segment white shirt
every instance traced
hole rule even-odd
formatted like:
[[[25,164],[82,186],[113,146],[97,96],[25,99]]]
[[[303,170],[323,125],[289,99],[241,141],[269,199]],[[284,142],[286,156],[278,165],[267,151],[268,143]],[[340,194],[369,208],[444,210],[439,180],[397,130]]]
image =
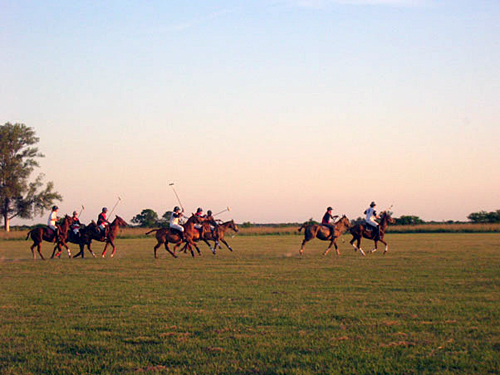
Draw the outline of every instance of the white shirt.
[[[46,224],[50,227],[54,228],[56,227],[57,217],[57,213],[56,211],[52,211],[50,215],[49,214],[48,224]]]
[[[375,210],[373,207],[369,207],[366,211],[366,221],[369,221],[374,222],[376,217]]]
[[[179,222],[180,214],[172,213],[170,220],[170,225],[179,225]]]

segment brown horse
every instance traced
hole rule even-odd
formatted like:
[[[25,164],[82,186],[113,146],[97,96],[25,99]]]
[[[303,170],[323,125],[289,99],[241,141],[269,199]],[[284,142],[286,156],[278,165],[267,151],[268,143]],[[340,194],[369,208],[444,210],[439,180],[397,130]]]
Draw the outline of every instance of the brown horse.
[[[74,234],[72,231],[69,231],[68,236],[68,242],[74,243],[79,245],[80,250],[77,254],[72,257],[75,258],[80,257],[84,258],[84,249],[86,245],[93,258],[97,258],[95,254],[91,248],[91,243],[92,239],[91,234],[92,232],[96,233],[96,225],[94,226],[91,225],[87,226],[82,225],[79,232],[79,236]]]
[[[324,251],[323,255],[327,255],[331,248],[333,244],[338,255],[340,255],[337,244],[337,238],[341,235],[347,230],[350,225],[349,219],[344,215],[334,224],[333,232],[330,227],[320,224],[304,224],[298,229],[299,233],[305,227],[305,237],[302,243],[300,251],[300,255],[302,255],[307,242],[315,238],[325,241],[330,241],[328,248]]]
[[[187,243],[187,246],[191,252],[191,253],[194,258],[194,253],[192,247],[194,245],[193,238],[198,231],[195,227],[195,224],[203,223],[204,219],[196,215],[192,214],[192,216],[188,219],[186,223],[182,225],[184,228],[184,240],[180,231],[167,228],[154,229],[146,233],[147,236],[151,233],[156,232],[157,243],[154,248],[154,257],[158,259],[157,253],[157,249],[162,245],[164,245],[166,250],[175,258],[177,258],[176,251],[183,241]],[[170,249],[168,245],[170,243],[175,244],[173,252]]]
[[[377,249],[377,245],[378,241],[382,242],[385,246],[384,255],[388,250],[388,245],[383,239],[385,231],[388,225],[396,222],[391,216],[389,212],[383,211],[380,215],[380,222],[378,228],[378,234],[376,229],[374,228],[370,231],[370,225],[365,223],[360,223],[355,225],[351,228],[349,230],[353,237],[350,243],[354,247],[355,251],[359,250],[362,255],[365,256],[365,252],[361,249],[361,240],[363,237],[374,241],[374,247],[371,251],[373,254]],[[356,245],[354,245],[354,241],[358,241]]]
[[[36,259],[36,254],[33,249],[37,246],[37,250],[42,260],[45,260],[41,252],[41,245],[44,240],[51,243],[56,243],[56,247],[59,248],[59,253],[62,251],[60,246],[63,245],[67,250],[69,258],[71,256],[71,252],[69,248],[66,243],[67,236],[69,227],[72,223],[72,219],[69,215],[65,215],[60,226],[59,238],[57,238],[56,234],[46,226],[37,227],[29,231],[27,235],[26,240],[28,240],[30,236],[33,241],[33,245],[31,246],[31,250],[33,255],[33,259]],[[55,256],[53,251],[52,258]]]
[[[125,227],[129,225],[120,217],[117,214],[116,217],[106,230],[105,234],[102,234],[96,223],[93,221],[87,226],[82,234],[84,237],[89,250],[93,253],[91,246],[91,241],[94,240],[101,242],[105,242],[105,246],[101,256],[104,258],[108,245],[111,245],[113,249],[111,256],[112,257],[114,256],[116,251],[115,240],[117,236],[120,226]]]
[[[222,248],[219,241],[226,245],[226,246],[230,251],[234,251],[229,245],[224,238],[225,232],[231,228],[234,232],[238,232],[239,228],[234,222],[234,219],[217,225],[213,232],[210,230],[209,223],[205,222],[202,228],[198,229],[195,233],[192,240],[196,243],[201,240],[205,242],[209,246],[211,251],[215,256],[217,247]],[[196,244],[194,245],[200,255],[201,251],[199,249]],[[212,247],[208,241],[214,241],[214,247]]]

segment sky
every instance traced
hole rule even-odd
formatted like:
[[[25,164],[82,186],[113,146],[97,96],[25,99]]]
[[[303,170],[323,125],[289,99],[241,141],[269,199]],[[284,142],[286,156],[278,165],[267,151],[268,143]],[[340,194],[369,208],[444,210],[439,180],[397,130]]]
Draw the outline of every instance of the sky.
[[[22,123],[36,130],[39,150],[45,155],[35,173],[43,173],[65,199],[58,204],[61,214],[84,208],[82,222],[94,221],[104,205],[110,209],[120,200],[114,213],[128,221],[144,209],[154,209],[160,216],[179,203],[169,183],[173,184],[188,214],[200,207],[218,212],[229,206],[232,211],[221,214],[220,219],[259,223],[298,222],[321,218],[327,206],[332,206],[335,213],[357,219],[373,200],[379,210],[391,208],[395,216],[415,215],[427,220],[465,220],[469,212],[500,210],[500,1],[372,0],[137,1],[0,1],[0,123]],[[33,221],[46,222],[45,216]]]

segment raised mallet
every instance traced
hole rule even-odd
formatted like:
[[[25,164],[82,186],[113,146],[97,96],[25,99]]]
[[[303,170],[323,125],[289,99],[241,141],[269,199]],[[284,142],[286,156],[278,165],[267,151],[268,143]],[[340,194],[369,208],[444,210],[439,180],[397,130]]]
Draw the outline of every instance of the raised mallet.
[[[228,206],[227,208],[213,215],[214,216],[216,216],[227,211],[229,212],[230,211],[230,207]]]
[[[118,197],[118,199],[114,206],[113,207],[109,215],[111,217],[112,214],[117,206],[121,200],[121,197]]]
[[[175,189],[174,184],[175,183],[170,183],[169,186],[171,186],[176,197],[180,206],[181,206],[181,208],[184,212],[184,209],[179,197]]]
[[[78,216],[80,217],[85,208],[83,204],[81,207],[81,208],[80,212]]]

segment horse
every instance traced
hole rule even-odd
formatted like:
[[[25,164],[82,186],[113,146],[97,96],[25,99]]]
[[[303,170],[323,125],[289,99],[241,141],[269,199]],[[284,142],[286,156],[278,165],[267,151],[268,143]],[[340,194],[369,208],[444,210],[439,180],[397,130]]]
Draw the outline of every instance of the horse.
[[[59,248],[59,253],[62,251],[60,247],[62,244],[66,249],[70,258],[72,253],[66,243],[66,240],[69,228],[72,223],[72,219],[69,215],[65,215],[60,226],[59,238],[51,229],[50,232],[48,227],[44,226],[37,227],[29,231],[27,234],[26,241],[31,237],[33,244],[30,248],[33,255],[33,259],[36,259],[36,254],[33,249],[37,246],[37,250],[42,260],[45,260],[41,252],[41,245],[44,240],[51,243],[56,243],[56,247]],[[55,257],[53,253],[51,258]]]
[[[302,243],[300,251],[300,255],[302,256],[304,251],[305,245],[307,242],[315,238],[325,241],[331,241],[328,247],[323,253],[323,255],[327,255],[333,244],[338,255],[340,255],[337,244],[337,240],[339,236],[345,232],[350,226],[350,221],[344,214],[334,225],[333,232],[330,227],[320,224],[309,224],[305,223],[297,230],[300,231],[305,228],[305,237]]]
[[[225,240],[224,237],[225,232],[229,229],[231,229],[237,233],[239,229],[236,223],[234,223],[234,219],[217,225],[217,226],[212,233],[207,222],[203,223],[203,227],[199,229],[195,232],[193,237],[194,245],[200,255],[201,253],[195,242],[202,240],[209,246],[211,251],[215,256],[217,247],[222,248],[219,242],[220,240],[230,251],[234,251]],[[211,246],[208,241],[214,241],[214,247]]]
[[[80,245],[80,250],[77,254],[72,257],[76,258],[80,256],[84,259],[84,249],[86,245],[93,258],[97,258],[95,254],[91,248],[91,242],[92,240],[91,235],[91,231],[96,232],[96,228],[90,225],[86,226],[82,225],[79,231],[79,236],[75,234],[71,231],[69,231],[68,236],[68,242],[74,243]]]
[[[198,232],[194,225],[202,223],[205,219],[193,214],[182,226],[184,227],[184,239],[180,231],[168,228],[164,228],[154,229],[146,233],[146,235],[156,232],[157,243],[154,247],[154,256],[157,260],[157,249],[163,244],[168,252],[175,258],[177,258],[176,251],[183,241],[186,242],[189,249],[194,258],[194,253],[191,247],[194,245],[193,238],[196,232]],[[175,245],[172,253],[168,245],[170,243],[176,244]],[[199,254],[201,254],[198,249]]]
[[[128,224],[120,217],[117,214],[116,217],[107,229],[104,235],[103,235],[95,222],[93,221],[86,227],[82,236],[85,236],[85,244],[87,244],[89,251],[93,252],[91,249],[91,241],[94,240],[101,242],[105,242],[105,246],[101,256],[104,258],[108,245],[111,245],[113,249],[111,256],[112,257],[114,256],[116,251],[115,240],[117,236],[120,226],[128,227]]]
[[[388,245],[383,239],[385,231],[388,225],[396,222],[391,216],[389,212],[383,211],[380,215],[380,222],[378,228],[380,233],[376,234],[377,231],[374,227],[371,231],[366,229],[371,225],[364,223],[359,223],[348,229],[353,237],[350,243],[354,248],[355,250],[359,250],[362,255],[365,256],[365,253],[362,249],[360,245],[363,237],[374,241],[374,247],[371,251],[371,254],[377,250],[377,245],[378,241],[382,242],[385,246],[384,255],[388,250]],[[357,241],[357,245],[353,245],[355,241]]]

